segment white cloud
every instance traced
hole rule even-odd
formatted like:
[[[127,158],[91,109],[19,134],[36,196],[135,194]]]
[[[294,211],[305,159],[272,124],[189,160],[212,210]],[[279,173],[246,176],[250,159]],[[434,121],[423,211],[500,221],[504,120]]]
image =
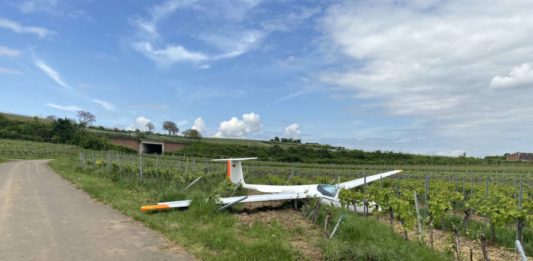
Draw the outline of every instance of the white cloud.
[[[255,133],[261,130],[262,124],[261,125],[260,115],[252,112],[253,113],[242,114],[242,120],[235,117],[232,117],[230,120],[221,122],[219,126],[219,131],[214,135],[217,137],[232,137],[237,138],[244,137],[249,134]]]
[[[28,33],[37,35],[39,38],[43,38],[52,34],[53,32],[47,29],[42,27],[28,26],[24,26],[19,23],[15,21],[3,18],[0,17],[0,28],[5,28],[17,33]]]
[[[262,1],[256,0],[216,1],[171,0],[149,9],[150,16],[146,18],[134,17],[129,21],[139,29],[140,40],[136,41],[132,44],[133,48],[161,65],[170,65],[181,62],[190,62],[195,63],[204,62],[199,68],[204,69],[209,67],[205,62],[234,58],[250,52],[262,44],[268,35],[276,31],[288,31],[320,12],[319,8],[311,9],[302,8],[297,11],[285,12],[268,19],[258,19],[260,12],[253,12]],[[198,50],[191,50],[178,43],[164,44],[158,25],[176,12],[186,11],[203,18],[202,22],[210,25],[206,26],[192,21],[193,26],[199,28],[193,30],[186,28],[179,30],[181,34],[190,36],[204,43],[199,45],[206,49]],[[210,26],[217,23],[216,27]]]
[[[189,6],[190,5],[198,1],[194,0],[170,0],[160,5],[154,6],[150,11],[153,20],[156,22],[168,16],[176,10],[181,7]]]
[[[19,10],[23,13],[26,14],[42,11],[48,12],[52,12],[57,8],[58,2],[57,0],[32,0],[30,1],[26,1],[18,5]]]
[[[204,1],[203,4],[198,4],[199,8],[202,8],[208,15],[212,17],[216,17],[221,20],[225,21],[236,22],[243,22],[248,16],[249,12],[259,5],[265,1],[261,0],[235,0],[231,1]]]
[[[115,105],[109,102],[97,99],[92,99],[93,102],[98,104],[105,109],[111,111],[116,111],[117,109]]]
[[[210,57],[211,60],[215,60],[231,58],[237,57],[243,54],[248,52],[254,48],[261,43],[266,36],[266,33],[258,30],[252,30],[248,31],[238,32],[223,35],[217,34],[212,34],[204,35],[202,39],[222,51],[222,53],[214,55]]]
[[[157,27],[155,23],[150,21],[146,21],[141,19],[135,19],[130,22],[139,28],[141,32],[146,33],[149,37],[153,37],[155,38],[159,36],[159,34],[157,30]]]
[[[288,138],[297,139],[299,139],[301,134],[300,128],[299,124],[295,123],[293,123],[286,127],[284,131],[284,136]]]
[[[126,128],[128,130],[134,130],[138,129],[143,131],[147,131],[148,130],[146,126],[149,122],[151,122],[153,123],[150,119],[143,116],[140,116],[135,119],[134,123]]]
[[[27,0],[17,5],[17,6],[21,13],[25,14],[29,14],[41,12],[57,17],[65,17],[73,19],[82,18],[89,20],[93,20],[93,18],[84,11],[78,9],[71,4],[72,1],[46,0]]]
[[[332,6],[327,12],[322,24],[327,36],[329,50],[338,50],[343,66],[323,72],[320,79],[331,86],[333,92],[365,101],[366,108],[397,119],[406,119],[420,120],[424,122],[422,135],[446,142],[445,146],[453,142],[464,143],[462,147],[479,151],[503,150],[511,132],[514,138],[530,140],[527,133],[533,126],[533,92],[527,88],[515,88],[511,91],[495,92],[495,88],[512,87],[527,84],[531,81],[529,67],[523,65],[533,61],[533,17],[529,14],[533,7],[533,1],[498,1],[488,5],[485,0],[454,1],[435,1],[423,4],[407,1],[385,1],[378,3],[374,1],[345,1]],[[522,63],[507,76],[497,76]],[[482,141],[491,140],[491,144]]]
[[[440,151],[435,153],[437,155],[441,156],[445,156],[454,157],[463,156],[466,152],[462,150],[455,150],[451,151],[448,151],[444,152]]]
[[[293,28],[299,25],[308,19],[318,14],[322,11],[320,9],[315,7],[316,8],[302,8],[297,12],[291,12],[286,15],[282,15],[263,22],[265,30],[270,32],[277,31],[289,31]]]
[[[51,78],[58,84],[62,86],[62,87],[69,88],[67,84],[62,80],[58,72],[53,69],[47,65],[44,61],[40,60],[36,60],[35,65]]]
[[[46,106],[56,109],[65,111],[74,112],[80,111],[84,110],[80,107],[75,105],[66,105],[66,106],[54,104],[55,103],[47,103]]]
[[[206,127],[205,123],[203,119],[204,118],[199,117],[195,119],[191,128],[192,129],[196,130],[202,134],[205,135]]]
[[[14,57],[18,57],[20,55],[20,51],[18,50],[17,50],[2,46],[0,46],[0,56]]]
[[[140,52],[146,56],[153,60],[159,64],[164,65],[170,65],[179,62],[201,62],[207,60],[208,58],[204,53],[190,51],[179,45],[170,45],[163,49],[155,49],[150,42],[140,42],[133,45],[134,49]]]
[[[158,5],[152,7],[149,11],[150,15],[150,19],[136,18],[132,19],[132,24],[138,27],[142,32],[146,34],[150,37],[155,38],[159,37],[157,25],[159,21],[167,17],[179,8],[192,5],[197,0],[171,0]]]
[[[274,103],[279,103],[287,101],[298,97],[309,93],[313,91],[310,89],[305,89],[292,93],[290,93],[275,100]]]
[[[8,74],[21,75],[23,75],[21,74],[23,73],[18,70],[10,68],[4,67],[0,67],[0,73]]]
[[[171,44],[159,49],[153,46],[152,43],[146,41],[133,43],[133,48],[159,64],[165,66],[172,65],[176,63],[184,62],[201,63],[211,61],[233,58],[241,55],[249,51],[262,41],[264,34],[258,31],[252,31],[248,32],[244,32],[235,37],[231,37],[215,35],[205,36],[204,39],[221,50],[221,53],[211,55],[202,52],[189,50],[180,45],[173,45]],[[209,64],[202,64],[198,67],[201,69],[209,69]]]
[[[530,65],[530,64],[526,63],[519,66],[513,68],[507,76],[496,76],[491,80],[490,85],[491,88],[510,88],[528,86],[533,87],[533,70]]]

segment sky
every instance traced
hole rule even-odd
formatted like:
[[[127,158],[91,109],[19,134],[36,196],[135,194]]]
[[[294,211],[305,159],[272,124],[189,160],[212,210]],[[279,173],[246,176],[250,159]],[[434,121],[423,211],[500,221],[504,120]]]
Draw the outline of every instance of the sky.
[[[518,151],[533,151],[533,15],[533,1],[427,0],[312,1],[308,0],[172,0],[144,1],[44,0],[2,1],[0,5],[0,111],[26,115],[69,117],[74,119],[78,110],[89,111],[96,116],[95,125],[128,129],[144,129],[147,122],[153,122],[158,132],[163,132],[161,125],[165,120],[176,121],[180,130],[197,129],[205,136],[258,139],[270,139],[276,136],[367,150],[379,150],[452,156],[466,153],[473,156],[497,155]]]

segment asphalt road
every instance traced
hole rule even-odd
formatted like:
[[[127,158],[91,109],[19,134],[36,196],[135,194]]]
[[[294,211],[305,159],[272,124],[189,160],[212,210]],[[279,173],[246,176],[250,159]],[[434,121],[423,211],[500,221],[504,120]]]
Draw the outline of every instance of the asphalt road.
[[[193,258],[174,244],[166,240],[156,232],[145,227],[140,223],[125,216],[110,207],[97,202],[65,180],[48,167],[46,160],[33,160],[31,161],[18,161],[0,164],[0,260],[167,260],[192,260]]]

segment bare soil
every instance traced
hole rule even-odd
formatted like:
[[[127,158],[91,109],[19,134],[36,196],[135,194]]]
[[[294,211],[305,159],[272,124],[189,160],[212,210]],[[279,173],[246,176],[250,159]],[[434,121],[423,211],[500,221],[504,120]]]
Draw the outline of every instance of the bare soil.
[[[312,223],[304,217],[297,210],[281,207],[287,202],[270,202],[268,203],[253,203],[245,204],[245,208],[241,212],[236,214],[239,220],[240,225],[251,227],[254,223],[259,222],[263,224],[278,224],[291,233],[290,245],[301,252],[304,256],[310,260],[322,260],[322,251],[318,244],[324,236],[322,229]]]

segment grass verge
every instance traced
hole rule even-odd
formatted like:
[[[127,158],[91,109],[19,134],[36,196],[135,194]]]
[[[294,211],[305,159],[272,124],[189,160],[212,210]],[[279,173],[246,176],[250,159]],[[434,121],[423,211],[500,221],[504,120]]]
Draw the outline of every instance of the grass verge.
[[[325,259],[332,260],[451,260],[451,253],[439,253],[430,249],[419,241],[405,241],[402,236],[394,232],[387,226],[380,223],[373,218],[365,218],[354,214],[345,210],[334,208],[326,208],[321,213],[319,217],[318,222],[323,224],[326,214],[329,213],[335,224],[342,213],[343,219],[339,230],[334,238],[323,242],[324,254]]]
[[[149,214],[139,212],[139,206],[165,200],[178,200],[186,197],[175,187],[151,186],[147,181],[143,184],[124,178],[105,168],[79,168],[76,159],[60,158],[49,163],[58,173],[99,200],[112,206],[123,213],[146,224],[147,226],[160,232],[198,258],[210,260],[294,260],[317,259],[317,256],[308,256],[290,244],[297,237],[306,237],[306,231],[299,231],[288,229],[275,221],[267,223],[257,222],[245,225],[241,223],[237,217],[229,212],[216,213],[217,205],[212,198],[221,191],[220,186],[222,180],[215,182],[209,181],[198,185],[186,195],[193,198],[193,204],[187,211],[171,211]],[[435,252],[416,242],[406,241],[383,225],[373,220],[345,213],[345,218],[335,238],[331,240],[321,236],[305,238],[322,251],[320,258],[334,260],[448,260],[448,256]],[[340,214],[343,210],[324,208],[317,222],[323,222],[325,213],[331,213],[335,216]]]

